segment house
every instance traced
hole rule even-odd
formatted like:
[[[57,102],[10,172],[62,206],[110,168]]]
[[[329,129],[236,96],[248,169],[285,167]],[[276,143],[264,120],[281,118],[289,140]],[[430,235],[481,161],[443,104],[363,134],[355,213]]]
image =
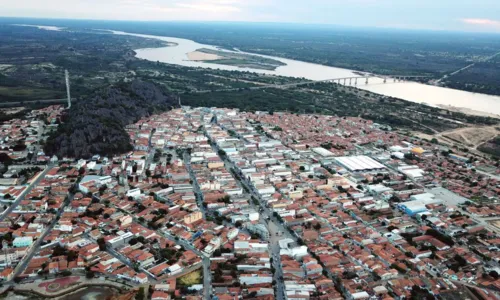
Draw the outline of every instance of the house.
[[[33,241],[33,237],[29,236],[27,237],[16,237],[13,242],[13,246],[17,248],[22,247],[28,247],[32,245]]]
[[[10,267],[5,269],[0,273],[0,280],[8,281],[11,280],[14,274],[14,270]]]
[[[150,299],[155,300],[169,300],[171,299],[169,294],[162,291],[155,291],[154,293],[153,291],[152,298]]]
[[[51,274],[55,274],[59,272],[59,263],[57,262],[50,262],[48,266],[49,272]]]
[[[134,277],[134,281],[138,282],[139,283],[143,284],[148,282],[148,278],[146,274],[144,273],[140,273],[138,274]]]

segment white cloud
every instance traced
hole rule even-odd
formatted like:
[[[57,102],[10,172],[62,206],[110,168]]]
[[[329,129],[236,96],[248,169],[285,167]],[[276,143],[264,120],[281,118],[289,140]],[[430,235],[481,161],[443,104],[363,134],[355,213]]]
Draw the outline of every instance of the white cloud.
[[[500,29],[500,21],[488,19],[467,18],[469,19],[462,19],[462,22],[471,25],[487,26],[491,27],[499,27]]]

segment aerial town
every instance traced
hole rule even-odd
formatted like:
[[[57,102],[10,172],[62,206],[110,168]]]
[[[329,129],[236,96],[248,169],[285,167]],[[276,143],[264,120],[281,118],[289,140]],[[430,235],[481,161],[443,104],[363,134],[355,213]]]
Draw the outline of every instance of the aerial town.
[[[134,147],[133,151],[114,157],[94,156],[86,160],[44,155],[42,146],[50,132],[57,129],[64,108],[58,105],[32,111],[28,118],[10,120],[0,126],[1,159],[4,169],[0,184],[0,255],[2,290],[30,291],[44,297],[54,298],[85,282],[117,287],[123,292],[156,300],[179,299],[281,299],[435,299],[500,299],[500,208],[496,204],[500,194],[498,162],[470,155],[463,149],[449,148],[438,143],[403,135],[388,127],[360,118],[278,112],[244,112],[234,109],[184,107],[142,119],[126,128]]]

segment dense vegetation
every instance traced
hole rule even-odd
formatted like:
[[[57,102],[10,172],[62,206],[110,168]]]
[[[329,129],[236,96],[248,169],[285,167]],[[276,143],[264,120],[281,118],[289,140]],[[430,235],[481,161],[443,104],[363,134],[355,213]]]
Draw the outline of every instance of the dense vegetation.
[[[481,124],[497,124],[498,120],[490,118],[474,116],[451,112],[428,106],[393,98],[386,97],[348,87],[323,83],[315,83],[302,88],[288,89],[282,89],[270,88],[258,90],[223,91],[203,94],[195,93],[182,95],[182,104],[193,106],[208,106],[236,108],[247,111],[287,111],[297,113],[318,113],[342,116],[358,116],[398,128],[403,128],[430,133],[457,128],[459,124],[446,120],[451,119],[459,120],[466,123]]]
[[[500,158],[500,136],[497,136],[497,137],[479,146],[478,149],[479,150],[482,152],[492,155],[498,158]]]
[[[278,84],[292,82],[296,79],[276,76],[263,76],[256,73],[188,68],[135,59],[133,49],[139,47],[153,47],[160,46],[161,42],[134,37],[109,34],[101,34],[82,32],[50,31],[29,27],[6,25],[0,23],[0,103],[11,102],[27,102],[32,100],[59,99],[66,97],[64,74],[65,68],[70,71],[72,97],[77,98],[89,96],[93,91],[125,80],[138,79],[146,79],[162,85],[173,93],[180,93],[198,91],[209,91],[217,89],[245,88],[256,85],[248,82]]]
[[[500,36],[491,34],[463,33],[380,29],[359,29],[314,25],[229,23],[143,22],[117,22],[107,21],[3,19],[4,22],[33,24],[52,25],[79,29],[86,28],[122,30],[128,32],[178,37],[191,39],[201,43],[216,45],[229,49],[236,48],[249,52],[289,58],[327,65],[383,74],[412,74],[438,76],[460,69],[473,62],[479,61],[498,52],[500,48]]]
[[[500,54],[487,61],[477,63],[473,66],[454,75],[447,78],[444,82],[446,86],[457,89],[465,90],[473,92],[495,95],[500,95]]]
[[[15,101],[32,99],[36,97],[52,97],[38,91],[43,90],[64,95],[64,68],[69,69],[71,76],[72,96],[79,99],[69,115],[79,115],[73,110],[78,108],[89,120],[95,117],[97,121],[89,121],[91,127],[80,132],[80,136],[73,134],[72,130],[78,131],[85,123],[83,117],[70,118],[70,124],[61,127],[64,140],[50,139],[46,149],[53,154],[82,156],[95,152],[103,153],[114,152],[115,148],[108,149],[109,138],[101,142],[100,137],[108,135],[110,131],[118,136],[117,148],[125,150],[129,144],[123,133],[122,125],[135,119],[139,115],[125,115],[124,122],[118,123],[100,118],[101,112],[93,112],[89,105],[106,98],[92,93],[96,90],[110,91],[107,87],[134,80],[150,81],[166,93],[180,95],[183,105],[230,107],[246,110],[288,111],[300,113],[320,113],[344,116],[361,116],[383,124],[430,133],[455,128],[461,125],[448,119],[477,124],[496,124],[497,120],[461,114],[397,99],[389,98],[369,92],[328,83],[312,83],[306,86],[286,89],[267,88],[258,90],[251,89],[265,84],[284,84],[304,81],[304,79],[265,75],[255,73],[184,67],[136,59],[131,48],[160,45],[155,41],[127,36],[81,32],[47,31],[34,28],[0,24],[0,41],[5,41],[0,48],[0,64],[10,64],[1,72],[0,91],[0,101]],[[11,95],[17,90],[37,91],[30,97],[15,98]],[[125,109],[121,104],[113,103],[120,113]],[[16,55],[14,49],[19,52],[18,57],[27,57],[27,60],[15,60]],[[8,97],[1,97],[2,86],[6,92],[12,94]],[[97,142],[97,149],[90,149],[90,142]],[[108,128],[105,132],[98,128]],[[90,128],[97,128],[95,132]],[[99,133],[98,138],[93,135]]]
[[[133,48],[140,47],[155,47],[163,45],[161,41],[140,38],[80,32],[51,31],[28,27],[0,24],[0,102],[64,98],[66,94],[65,90],[64,69],[68,69],[72,76],[72,91],[74,96],[85,95],[100,87],[106,86],[115,81],[115,77],[127,77],[126,60],[134,56]]]
[[[136,81],[126,84],[121,84],[98,91],[94,95],[75,104],[65,116],[63,124],[48,139],[43,150],[48,154],[63,157],[87,158],[95,154],[110,155],[127,152],[132,149],[129,136],[123,128],[127,125],[135,122],[142,117],[171,109],[178,104],[176,97],[168,96],[159,88],[153,84],[140,81]]]

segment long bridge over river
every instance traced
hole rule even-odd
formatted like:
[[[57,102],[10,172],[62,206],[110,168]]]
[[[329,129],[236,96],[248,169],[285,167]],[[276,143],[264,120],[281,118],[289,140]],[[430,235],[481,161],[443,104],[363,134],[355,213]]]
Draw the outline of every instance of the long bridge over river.
[[[302,85],[306,85],[321,82],[328,82],[335,83],[343,85],[358,85],[358,81],[360,83],[369,84],[370,79],[377,78],[382,79],[384,83],[392,83],[400,82],[409,81],[413,79],[428,78],[428,76],[422,76],[400,75],[389,75],[385,76],[379,75],[368,74],[364,75],[354,76],[322,80],[300,82],[281,85],[275,85],[272,87],[280,88],[293,87]],[[263,86],[258,88],[263,88]],[[266,87],[270,87],[269,85]]]

